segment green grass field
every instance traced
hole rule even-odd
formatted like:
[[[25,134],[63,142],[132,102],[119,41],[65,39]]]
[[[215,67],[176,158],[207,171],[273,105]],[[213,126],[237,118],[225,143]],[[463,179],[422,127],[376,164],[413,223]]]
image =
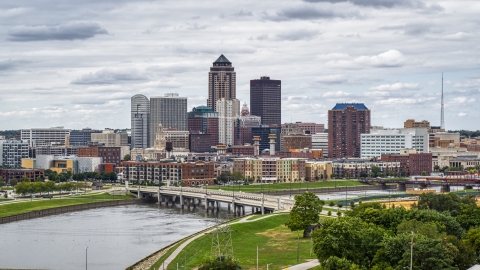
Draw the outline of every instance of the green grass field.
[[[302,239],[300,231],[300,239],[297,238],[297,232],[292,232],[283,225],[288,218],[288,214],[280,214],[267,218],[252,222],[234,224],[230,225],[233,230],[232,235],[231,233],[234,255],[243,269],[256,269],[256,251],[258,245],[259,261],[259,269],[266,269],[266,265],[269,264],[269,269],[281,269],[293,265],[304,262],[308,259],[314,259],[315,255],[310,256],[310,239]],[[186,269],[191,269],[201,264],[205,259],[209,258],[212,244],[212,234],[206,234],[189,244],[179,255],[169,266],[168,269],[177,269],[177,262],[180,269],[184,269],[185,261],[186,257]],[[297,245],[299,242],[299,260],[297,263]]]
[[[83,204],[94,202],[112,200],[118,200],[133,199],[135,196],[127,195],[117,195],[113,196],[109,194],[105,193],[90,195],[86,195],[74,196],[50,199],[43,199],[7,204],[0,205],[0,217],[9,216],[29,212],[35,210],[39,210],[52,208],[57,207],[74,205]]]
[[[366,185],[355,180],[330,180],[323,182],[314,182],[292,183],[264,184],[238,185],[224,186],[218,186],[202,187],[209,189],[219,189],[227,191],[231,191],[234,189],[235,191],[252,192],[261,192],[262,190],[265,192],[277,190],[301,189],[314,188],[330,188],[334,187],[355,186]]]

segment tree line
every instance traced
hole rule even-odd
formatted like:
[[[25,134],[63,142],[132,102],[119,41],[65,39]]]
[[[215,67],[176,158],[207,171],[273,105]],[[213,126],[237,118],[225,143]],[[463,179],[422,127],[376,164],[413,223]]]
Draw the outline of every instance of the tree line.
[[[442,194],[425,193],[420,195],[418,203],[413,204],[410,209],[395,206],[388,208],[383,204],[377,202],[361,203],[355,206],[342,217],[334,218],[328,218],[311,234],[314,251],[324,270],[337,269],[373,269],[380,270],[409,269],[411,262],[414,269],[467,269],[476,263],[480,263],[480,210],[473,195],[460,197],[454,193]],[[323,203],[313,193],[305,194],[295,196],[295,205],[286,224],[292,231],[305,230],[310,226],[318,223],[318,215],[322,208]]]
[[[24,195],[28,194],[32,195],[38,193],[41,195],[45,193],[49,194],[54,191],[58,191],[60,192],[65,191],[69,192],[76,189],[85,188],[85,183],[74,183],[70,182],[62,183],[57,183],[50,181],[42,182],[39,177],[36,182],[32,182],[27,178],[23,178],[22,181],[15,185],[15,193]]]
[[[47,169],[45,173],[49,180],[56,182],[65,182],[71,180],[79,181],[90,180],[114,181],[118,180],[117,179],[117,174],[114,172],[105,172],[101,173],[93,172],[86,172],[78,173],[74,174],[69,171],[65,171],[60,173]]]

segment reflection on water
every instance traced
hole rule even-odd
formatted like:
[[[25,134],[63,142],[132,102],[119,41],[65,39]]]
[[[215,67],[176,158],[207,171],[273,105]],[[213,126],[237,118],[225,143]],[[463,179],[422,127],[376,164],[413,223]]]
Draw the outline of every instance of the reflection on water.
[[[16,222],[0,225],[0,268],[70,269],[85,269],[87,259],[89,269],[123,269],[165,246],[193,233],[215,224],[215,218],[223,220],[227,218],[227,212],[223,209],[218,213],[206,213],[202,207],[195,209],[182,209],[169,206],[160,206],[156,204],[143,204],[94,209],[75,212]]]

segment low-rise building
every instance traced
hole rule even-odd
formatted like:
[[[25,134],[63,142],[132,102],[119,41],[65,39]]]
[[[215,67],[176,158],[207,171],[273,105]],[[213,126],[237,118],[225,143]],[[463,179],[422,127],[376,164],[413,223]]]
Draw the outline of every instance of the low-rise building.
[[[420,175],[425,171],[429,176],[432,171],[432,153],[419,153],[415,151],[403,151],[402,153],[396,154],[382,155],[381,160],[385,162],[400,162],[399,172],[399,176],[409,176]]]
[[[374,166],[379,168],[380,172],[391,175],[398,175],[400,168],[400,162],[390,162],[372,161],[368,159],[342,159],[338,160],[333,160],[333,174],[338,178],[348,178],[346,179],[357,178],[368,177],[372,176],[372,167]]]
[[[270,157],[272,158],[238,158],[234,159],[233,170],[240,171],[245,178],[253,179],[254,182],[272,183],[283,182],[294,182],[302,180],[305,178],[305,165],[306,159]]]
[[[330,161],[307,161],[306,164],[306,180],[310,181],[329,180],[331,179],[331,175],[333,171],[333,163]]]
[[[427,128],[411,128],[409,129],[393,129],[371,130],[369,134],[361,134],[361,158],[379,158],[383,155],[394,154],[399,154],[401,149],[415,149],[422,153],[428,153],[429,149],[429,136]]]
[[[115,133],[114,130],[105,130],[101,132],[103,133],[91,133],[91,141],[95,143],[102,144],[107,147],[113,147],[128,146],[128,135],[126,132],[120,133]]]
[[[0,169],[0,175],[4,180],[6,184],[9,184],[12,179],[16,179],[18,183],[19,182],[24,178],[28,178],[31,182],[35,181],[37,178],[41,178],[43,180],[45,177],[44,170],[42,169]]]
[[[80,147],[78,151],[78,157],[98,157],[102,159],[101,163],[113,163],[117,165],[115,166],[119,166],[121,161],[123,157],[122,154],[121,147]]]

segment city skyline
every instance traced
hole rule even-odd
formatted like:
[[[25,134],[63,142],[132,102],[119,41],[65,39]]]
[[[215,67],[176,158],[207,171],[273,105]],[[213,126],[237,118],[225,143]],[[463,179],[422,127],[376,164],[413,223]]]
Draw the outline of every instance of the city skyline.
[[[236,75],[236,96],[242,104],[249,101],[249,81],[265,75],[282,81],[282,123],[293,121],[327,123],[327,111],[337,103],[364,103],[371,111],[371,124],[400,128],[406,119],[427,120],[433,125],[440,126],[441,75],[444,71],[445,126],[447,130],[461,129],[480,130],[475,106],[480,98],[480,82],[477,20],[480,4],[472,1],[390,1],[324,0],[244,2],[219,6],[191,1],[184,2],[188,9],[182,9],[168,1],[154,2],[126,1],[95,1],[84,3],[49,1],[28,1],[0,4],[0,17],[2,21],[0,62],[1,90],[0,129],[43,128],[58,126],[74,129],[89,127],[94,129],[130,127],[130,98],[135,95],[158,96],[173,92],[188,98],[188,110],[206,103],[208,96],[208,70],[221,53],[234,64]]]

